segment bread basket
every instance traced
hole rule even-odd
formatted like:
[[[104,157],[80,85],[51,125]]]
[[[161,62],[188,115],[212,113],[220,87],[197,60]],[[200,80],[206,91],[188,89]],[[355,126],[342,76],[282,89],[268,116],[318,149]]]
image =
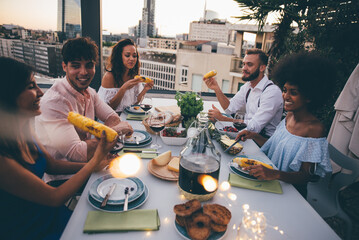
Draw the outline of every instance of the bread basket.
[[[145,127],[147,132],[151,134],[156,134],[150,127],[148,123],[148,119],[150,118],[146,117],[148,118],[143,119],[142,123]],[[173,122],[170,123],[165,125],[165,127],[175,127],[179,126],[180,122],[181,124],[182,119],[182,117],[180,120]]]

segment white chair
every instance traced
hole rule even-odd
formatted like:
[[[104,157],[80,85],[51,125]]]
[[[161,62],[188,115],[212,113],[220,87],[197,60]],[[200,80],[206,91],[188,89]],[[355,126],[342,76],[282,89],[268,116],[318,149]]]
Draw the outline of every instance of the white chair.
[[[327,175],[325,178],[321,178],[318,182],[312,182],[308,183],[308,188],[307,200],[311,205],[318,213],[323,218],[335,216],[340,218],[345,221],[346,225],[346,235],[345,239],[351,239],[352,222],[349,216],[344,212],[339,203],[339,191],[345,188],[356,181],[359,176],[359,160],[348,157],[343,154],[330,144],[329,145],[329,151],[330,157],[333,161],[344,169],[350,170],[344,173],[342,172]]]

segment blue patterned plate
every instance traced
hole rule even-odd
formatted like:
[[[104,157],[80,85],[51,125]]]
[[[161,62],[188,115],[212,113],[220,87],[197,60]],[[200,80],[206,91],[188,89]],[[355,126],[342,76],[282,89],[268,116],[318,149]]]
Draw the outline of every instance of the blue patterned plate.
[[[143,194],[144,190],[144,183],[140,179],[135,177],[125,178],[114,178],[110,173],[97,179],[91,186],[89,191],[89,195],[95,200],[101,204],[101,203],[108,192],[113,183],[116,183],[117,185],[114,191],[110,197],[107,203],[109,205],[115,205],[124,204],[125,196],[124,192],[126,187],[130,188],[128,201],[131,202],[137,199]]]
[[[177,231],[184,239],[191,240],[191,239],[186,230],[186,228],[181,226],[175,221],[175,228]],[[206,239],[209,240],[219,240],[224,238],[226,231],[224,232],[213,232],[212,230],[212,232],[208,238]]]
[[[127,106],[125,109],[126,112],[129,113],[137,115],[144,115],[145,113],[141,108],[137,109],[133,108],[136,107],[140,107],[140,105],[134,105],[130,106]]]
[[[259,181],[263,181],[261,180],[259,180],[255,177],[249,174],[250,173],[242,168],[242,167],[235,163],[233,161],[234,157],[228,164],[229,167],[232,173],[236,174],[247,179]],[[239,158],[243,157],[256,160],[262,162],[266,162],[258,158],[245,155],[240,155],[235,157],[235,158]],[[274,165],[270,163],[269,163],[268,164],[272,166]]]
[[[134,131],[131,137],[129,138],[125,138],[125,147],[134,146],[136,146],[144,144],[148,142],[153,139],[152,138],[151,135],[145,131],[139,130],[134,130]],[[139,144],[136,143],[136,138],[137,140]]]
[[[111,205],[107,204],[104,208],[99,207],[101,206],[101,202],[99,202],[92,198],[91,195],[88,195],[88,201],[92,207],[93,207],[96,209],[107,212],[123,212],[124,205],[123,204],[117,205]],[[149,195],[149,191],[146,185],[144,188],[144,192],[140,197],[133,201],[128,203],[128,210],[132,210],[137,208],[143,205],[147,200]]]

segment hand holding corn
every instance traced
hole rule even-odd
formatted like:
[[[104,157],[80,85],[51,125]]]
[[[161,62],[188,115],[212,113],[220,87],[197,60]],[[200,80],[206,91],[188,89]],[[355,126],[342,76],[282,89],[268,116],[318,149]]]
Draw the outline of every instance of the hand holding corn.
[[[204,79],[207,79],[213,77],[217,75],[217,71],[215,70],[213,70],[209,72],[204,75]]]
[[[74,112],[69,112],[68,115],[68,121],[80,129],[88,132],[99,138],[101,138],[102,131],[106,131],[106,138],[107,142],[113,142],[116,138],[118,135],[116,131],[109,127],[103,124],[86,117]]]
[[[139,79],[137,78],[141,79],[142,82],[147,83],[153,82],[153,80],[149,78],[137,75],[136,74],[135,79]]]

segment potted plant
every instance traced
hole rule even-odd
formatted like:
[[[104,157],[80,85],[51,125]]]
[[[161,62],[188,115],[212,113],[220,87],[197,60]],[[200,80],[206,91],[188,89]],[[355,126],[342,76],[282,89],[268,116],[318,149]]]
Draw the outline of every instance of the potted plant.
[[[183,124],[185,124],[189,119],[194,118],[203,110],[203,102],[201,98],[194,92],[187,92],[183,93],[177,92],[175,98],[177,100],[177,104],[180,108],[181,112],[181,114],[183,117]]]

